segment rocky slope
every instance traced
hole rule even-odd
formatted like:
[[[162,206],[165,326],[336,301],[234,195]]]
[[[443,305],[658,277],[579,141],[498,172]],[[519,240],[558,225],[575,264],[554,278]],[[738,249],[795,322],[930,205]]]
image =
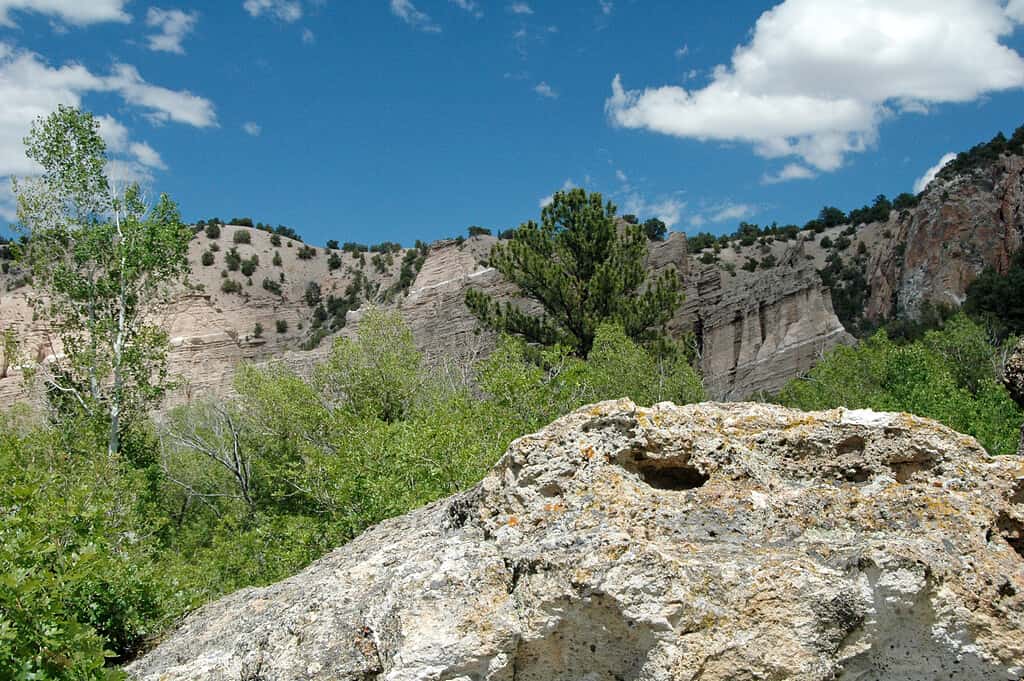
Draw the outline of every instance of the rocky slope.
[[[709,394],[716,399],[742,399],[761,392],[773,392],[811,367],[829,349],[886,318],[918,316],[926,303],[960,304],[970,283],[987,265],[1005,270],[1013,253],[1024,244],[1024,156],[1004,154],[982,167],[934,180],[912,209],[891,212],[886,222],[834,226],[820,233],[801,232],[793,238],[763,237],[745,245],[738,240],[712,250],[688,252],[685,235],[674,234],[665,242],[651,244],[648,263],[653,271],[674,267],[683,277],[687,299],[669,326],[675,336],[693,338]],[[434,361],[452,362],[463,368],[493,347],[494,335],[481,331],[463,303],[467,287],[482,287],[499,299],[518,300],[516,290],[483,264],[495,239],[488,236],[434,242],[413,279],[402,284],[401,272],[407,249],[388,254],[337,253],[333,268],[328,250],[318,247],[311,258],[303,243],[285,238],[275,247],[268,233],[228,225],[218,240],[199,232],[190,247],[192,270],[188,287],[160,317],[172,335],[171,372],[182,384],[169,398],[168,406],[200,394],[228,393],[234,369],[239,361],[281,359],[301,369],[322,358],[334,334],[354,334],[361,314],[343,310],[372,303],[398,309],[412,328],[419,347]],[[42,320],[35,320],[27,303],[28,289],[14,287],[16,273],[0,274],[0,329],[14,328],[27,361],[39,361],[59,351]],[[0,382],[0,406],[29,395],[17,370]],[[225,256],[233,246],[242,260],[259,259],[250,277],[225,270]],[[347,301],[333,322],[318,319],[331,297]],[[320,291],[321,306],[308,306],[306,292],[312,284]],[[232,244],[235,231],[249,232],[251,244]],[[224,281],[236,282],[240,292],[224,292]],[[202,265],[202,257],[213,248],[213,265]]]
[[[375,527],[292,578],[266,588],[241,591],[197,611],[168,640],[127,669],[138,681],[246,680],[624,681],[862,680],[866,679],[1008,681],[1024,678],[1024,461],[1017,457],[989,458],[975,441],[933,422],[905,415],[839,410],[808,414],[760,404],[661,405],[645,410],[623,400],[584,408],[515,443],[481,484],[467,492]]]

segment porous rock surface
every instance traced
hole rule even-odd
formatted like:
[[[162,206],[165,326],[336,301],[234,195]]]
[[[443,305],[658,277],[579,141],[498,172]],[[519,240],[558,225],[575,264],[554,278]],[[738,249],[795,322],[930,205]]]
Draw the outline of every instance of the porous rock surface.
[[[161,645],[127,669],[134,679],[169,681],[192,679],[271,681],[319,679],[408,681],[823,680],[1014,680],[1024,678],[1024,463],[1017,457],[990,459],[974,440],[930,421],[905,415],[839,410],[811,414],[758,404],[659,405],[647,410],[621,400],[584,408],[516,441],[484,481],[472,490],[378,525],[294,577],[266,588],[243,590],[199,610]]]

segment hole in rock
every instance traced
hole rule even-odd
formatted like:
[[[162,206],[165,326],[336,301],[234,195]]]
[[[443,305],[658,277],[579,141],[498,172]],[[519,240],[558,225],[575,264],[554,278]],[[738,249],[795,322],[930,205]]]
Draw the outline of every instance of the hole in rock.
[[[710,477],[693,466],[667,460],[647,460],[635,463],[635,470],[645,482],[653,488],[674,491],[681,491],[695,489],[704,485]]]
[[[858,435],[854,435],[847,438],[836,445],[837,454],[841,455],[845,455],[864,452],[866,445],[864,438]]]
[[[904,462],[896,462],[888,464],[891,470],[892,470],[897,481],[901,484],[908,483],[916,473],[930,470],[934,467],[934,462],[927,460],[915,460]]]
[[[1009,503],[1014,504],[1024,504],[1024,480],[1019,480],[1011,492],[1011,495],[1009,499]]]
[[[588,598],[568,603],[559,603],[560,621],[556,627],[537,639],[521,641],[516,650],[513,661],[513,678],[517,681],[579,681],[583,680],[632,681],[647,677],[642,672],[648,656],[656,641],[650,630],[627,619],[612,598],[598,594]]]
[[[1020,557],[1024,559],[1024,523],[1012,518],[1004,512],[998,516],[996,524],[998,530],[1000,534]]]
[[[867,482],[871,476],[871,471],[861,466],[852,466],[843,471],[843,479],[848,482],[857,483]]]

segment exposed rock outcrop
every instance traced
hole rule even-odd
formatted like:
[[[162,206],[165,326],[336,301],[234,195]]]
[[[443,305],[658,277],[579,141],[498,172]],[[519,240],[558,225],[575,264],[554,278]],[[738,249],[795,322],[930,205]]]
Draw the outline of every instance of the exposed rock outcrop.
[[[987,167],[960,174],[950,179],[939,178],[930,185],[915,208],[902,213],[894,212],[884,229],[891,237],[881,241],[873,251],[868,266],[868,281],[871,291],[866,314],[869,319],[877,320],[896,316],[919,317],[924,303],[958,306],[964,301],[968,285],[989,265],[1004,273],[1009,266],[1013,255],[1024,243],[1024,156],[1003,156]]]
[[[1005,368],[1004,382],[1011,396],[1018,405],[1024,408],[1024,338],[1018,344],[1008,361]],[[1021,434],[1021,441],[1018,454],[1024,457],[1024,425],[1022,425]]]
[[[243,590],[197,611],[164,643],[127,669],[133,678],[147,681],[222,680],[496,681],[645,680],[717,681],[866,679],[1007,681],[1024,678],[1024,463],[1017,457],[992,459],[971,439],[933,422],[906,415],[840,410],[808,414],[763,404],[660,405],[646,411],[624,400],[584,408],[513,444],[494,470],[473,490],[381,524],[294,577],[267,588]]]

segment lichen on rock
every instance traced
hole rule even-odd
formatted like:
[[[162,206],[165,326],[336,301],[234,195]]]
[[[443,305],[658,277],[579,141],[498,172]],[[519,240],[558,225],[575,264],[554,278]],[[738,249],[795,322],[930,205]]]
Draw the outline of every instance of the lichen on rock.
[[[127,668],[133,678],[147,681],[323,679],[409,681],[730,680],[1012,680],[1024,678],[1024,463],[1018,457],[990,458],[974,440],[931,421],[906,415],[843,410],[807,413],[761,404],[658,405],[647,410],[620,400],[584,408],[516,441],[483,482],[467,492],[380,524],[290,579],[266,588],[244,590],[198,610],[157,648]]]

